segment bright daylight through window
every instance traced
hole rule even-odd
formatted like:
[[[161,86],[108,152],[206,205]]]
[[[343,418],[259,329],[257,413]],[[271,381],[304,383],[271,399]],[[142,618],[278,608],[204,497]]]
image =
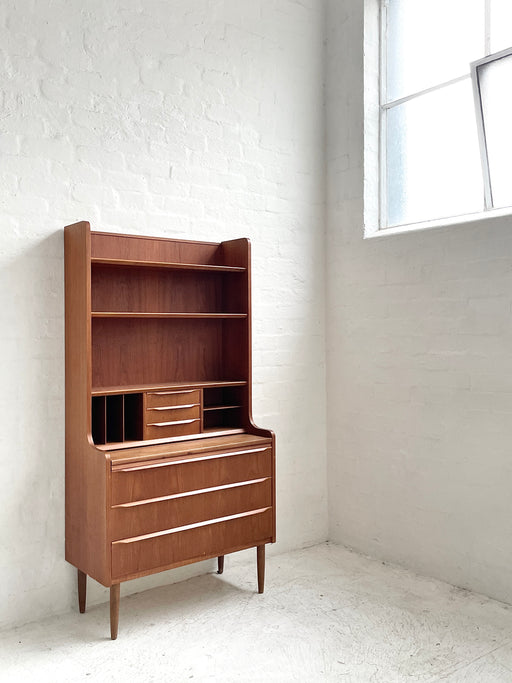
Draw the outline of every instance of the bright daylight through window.
[[[380,227],[385,228],[490,211],[512,205],[512,184],[510,180],[512,147],[512,0],[381,0],[380,186]]]

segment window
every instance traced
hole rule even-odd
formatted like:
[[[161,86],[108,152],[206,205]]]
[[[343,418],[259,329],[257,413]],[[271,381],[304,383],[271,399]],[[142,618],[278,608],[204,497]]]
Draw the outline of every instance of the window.
[[[380,77],[380,229],[477,214],[512,205],[512,189],[506,172],[512,158],[512,97],[510,85],[512,81],[512,50],[503,50],[512,46],[512,0],[381,0],[380,14],[381,32]]]

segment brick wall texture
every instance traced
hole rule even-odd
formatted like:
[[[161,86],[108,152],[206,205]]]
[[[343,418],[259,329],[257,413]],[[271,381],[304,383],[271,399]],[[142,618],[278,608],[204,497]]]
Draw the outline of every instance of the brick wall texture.
[[[0,627],[75,608],[75,572],[64,560],[64,416],[63,225],[89,219],[93,229],[214,241],[246,236],[253,242],[254,413],[257,422],[277,431],[278,455],[278,551],[308,545],[327,538],[325,412],[323,81],[323,2],[313,0],[28,0],[0,3],[0,270],[2,377],[0,400],[0,454],[3,488],[0,516]],[[125,584],[125,593],[212,569],[206,564]],[[106,600],[106,591],[90,582],[90,602]]]

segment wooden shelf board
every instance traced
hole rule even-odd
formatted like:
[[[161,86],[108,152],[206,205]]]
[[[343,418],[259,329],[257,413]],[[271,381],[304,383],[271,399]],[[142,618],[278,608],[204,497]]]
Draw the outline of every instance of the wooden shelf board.
[[[209,406],[205,406],[203,409],[204,412],[234,409],[241,408],[241,405],[237,404],[238,405],[227,405]]]
[[[164,313],[156,312],[152,313],[144,312],[130,312],[92,311],[91,316],[95,318],[133,319],[158,319],[162,318],[173,319],[243,319],[247,318],[247,314],[243,313]]]
[[[115,394],[119,394],[140,393],[148,391],[156,391],[170,389],[170,390],[210,388],[240,386],[244,386],[248,383],[243,380],[233,380],[231,381],[217,380],[212,381],[172,382],[154,384],[134,385],[123,385],[104,387],[93,387],[91,392],[92,396],[103,396]]]
[[[97,257],[91,257],[91,264],[105,265],[125,267],[139,267],[165,269],[206,271],[217,272],[243,272],[247,269],[242,267],[208,264],[178,263],[174,262],[143,261],[139,260],[113,259]]]

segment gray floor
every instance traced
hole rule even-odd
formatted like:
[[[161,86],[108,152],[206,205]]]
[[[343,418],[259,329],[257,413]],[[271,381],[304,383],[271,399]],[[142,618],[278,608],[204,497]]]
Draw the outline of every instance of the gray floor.
[[[322,681],[377,682],[424,681],[512,682],[512,607],[360,556],[339,546],[324,544],[267,559],[266,594],[255,593],[255,565],[231,566],[228,558],[223,576],[211,574],[121,599],[119,640],[112,642],[108,637],[108,605],[93,606],[85,615],[67,614],[0,634],[0,681]]]

